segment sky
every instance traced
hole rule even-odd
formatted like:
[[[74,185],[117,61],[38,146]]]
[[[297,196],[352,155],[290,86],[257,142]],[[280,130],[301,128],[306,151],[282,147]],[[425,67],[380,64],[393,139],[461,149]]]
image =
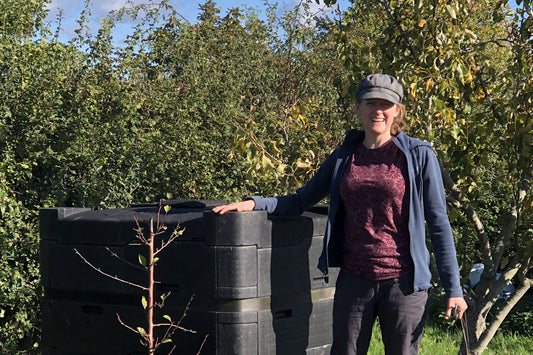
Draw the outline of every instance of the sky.
[[[57,27],[57,18],[61,8],[63,12],[63,17],[61,21],[61,30],[59,34],[59,40],[65,42],[71,39],[75,36],[75,31],[79,26],[76,21],[84,7],[85,0],[52,0],[48,5],[49,13],[47,21],[51,22],[51,27],[54,31]],[[89,25],[92,31],[96,31],[99,26],[99,20],[107,16],[110,11],[118,9],[127,4],[128,0],[92,0],[91,8],[92,12],[91,21]],[[192,23],[195,22],[200,11],[199,4],[203,4],[208,0],[170,0],[169,3],[180,15]],[[216,6],[221,8],[221,16],[225,15],[230,8],[246,6],[256,9],[260,13],[264,12],[265,7],[264,0],[214,0]],[[278,9],[283,10],[288,10],[293,8],[301,0],[270,0],[269,3],[278,3]],[[132,23],[126,23],[117,29],[118,32],[113,32],[115,36],[119,37],[129,33]],[[129,0],[134,5],[142,4],[157,3],[157,0]],[[349,0],[338,0],[337,3],[343,11],[349,6]],[[313,1],[313,6],[320,6],[317,4]]]
[[[75,36],[75,30],[79,27],[76,21],[84,7],[86,0],[53,0],[48,4],[49,14],[47,19],[51,24],[52,31],[57,28],[57,18],[60,8],[63,12],[63,18],[61,22],[61,30],[59,34],[59,40],[65,42],[71,39]],[[92,13],[90,27],[94,34],[98,28],[100,19],[106,17],[109,12],[120,8],[129,2],[135,5],[141,4],[158,3],[158,0],[91,0],[92,4],[91,7]],[[170,5],[183,17],[193,24],[196,21],[200,11],[199,4],[203,4],[208,0],[169,0]],[[244,6],[253,8],[257,10],[260,15],[266,9],[265,0],[214,0],[217,7],[221,8],[220,15],[224,16],[230,8]],[[269,3],[278,3],[278,11],[294,9],[292,8],[302,0],[268,0]],[[119,40],[132,31],[130,30],[133,23],[129,23],[125,22],[113,32],[114,37]],[[350,0],[337,0],[337,6],[342,10],[346,10],[350,4]],[[510,0],[509,3],[512,7],[516,6],[515,0]],[[311,4],[315,7],[321,6],[312,1]]]

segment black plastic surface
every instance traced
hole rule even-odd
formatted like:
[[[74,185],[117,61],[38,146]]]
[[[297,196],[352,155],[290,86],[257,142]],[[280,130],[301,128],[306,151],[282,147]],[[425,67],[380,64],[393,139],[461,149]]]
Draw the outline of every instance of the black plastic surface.
[[[335,272],[327,285],[316,265],[321,251],[328,209],[319,207],[295,217],[273,217],[264,212],[230,212],[223,216],[212,213],[210,209],[221,201],[169,201],[169,214],[158,216],[168,228],[164,240],[175,227],[185,228],[184,234],[162,252],[156,268],[156,293],[171,292],[162,313],[180,317],[187,302],[195,295],[183,325],[199,332],[176,334],[176,341],[191,351],[198,349],[205,336],[210,335],[201,354],[270,354],[327,353],[331,339],[331,312]],[[139,244],[134,230],[138,224],[147,231],[149,219],[157,221],[159,205],[147,204],[124,209],[94,211],[81,208],[57,208],[41,210],[41,270],[44,289],[43,308],[43,354],[130,354],[143,353],[143,347],[139,348],[137,335],[121,326],[116,319],[117,312],[135,323],[146,322],[140,303],[141,290],[98,273],[75,253],[75,249],[92,264],[107,273],[136,284],[146,284],[147,273],[121,261],[137,264],[139,254],[146,255],[147,249]]]

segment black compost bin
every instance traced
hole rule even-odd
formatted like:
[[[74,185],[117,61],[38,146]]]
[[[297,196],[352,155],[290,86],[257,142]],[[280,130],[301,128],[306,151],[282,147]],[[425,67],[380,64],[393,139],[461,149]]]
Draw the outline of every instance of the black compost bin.
[[[147,273],[139,267],[139,255],[146,255],[148,249],[139,243],[135,230],[139,226],[148,232],[150,219],[162,221],[168,230],[157,238],[165,240],[176,227],[184,228],[184,233],[160,253],[155,275],[157,295],[171,292],[163,307],[155,310],[155,322],[164,322],[163,315],[169,315],[175,322],[183,317],[180,326],[195,332],[175,331],[172,343],[162,347],[160,353],[166,355],[175,344],[174,354],[196,354],[202,346],[202,354],[328,354],[331,341],[331,314],[336,273],[330,274],[328,284],[316,266],[321,250],[327,215],[327,207],[316,207],[297,217],[273,217],[264,212],[230,212],[222,216],[212,213],[210,209],[221,201],[189,201],[169,201],[162,203],[171,207],[167,214],[160,210],[159,204],[138,205],[127,209],[93,210],[82,208],[49,208],[40,210],[40,232],[41,270],[44,295],[42,302],[42,346],[44,354],[146,354],[138,335],[119,323],[118,318],[133,328],[146,326],[146,318],[140,301],[144,291],[130,284],[147,285]],[[91,267],[89,263],[109,275],[105,276]]]

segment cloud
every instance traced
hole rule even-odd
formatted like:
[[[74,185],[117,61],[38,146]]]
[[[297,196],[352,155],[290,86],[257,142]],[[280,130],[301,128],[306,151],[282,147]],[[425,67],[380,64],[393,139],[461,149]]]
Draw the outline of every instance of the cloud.
[[[59,12],[59,8],[63,10],[63,14],[66,20],[77,18],[84,7],[86,1],[80,0],[75,1],[69,0],[52,0],[47,6],[49,13],[48,17],[50,20],[54,20]],[[92,13],[91,18],[101,19],[105,17],[112,11],[120,9],[120,8],[129,4],[137,5],[146,3],[146,0],[132,0],[128,2],[127,0],[91,0],[92,4],[89,5]]]
[[[67,13],[71,13],[75,7],[75,2],[67,0],[53,0],[45,6],[49,10],[48,17],[49,20],[55,20],[61,8],[63,11],[64,15]]]
[[[290,11],[294,9],[299,5],[303,3],[307,2],[308,7],[307,11],[300,10],[300,20],[299,20],[301,24],[306,24],[310,26],[314,26],[315,24],[314,17],[317,16],[321,17],[330,16],[334,14],[337,8],[342,3],[347,2],[342,0],[337,1],[338,5],[330,7],[325,4],[323,0],[318,3],[314,0],[290,0],[290,1],[283,3],[283,5],[280,9],[280,14],[286,11]]]
[[[46,20],[52,24],[52,28],[57,22],[59,13],[62,9],[61,29],[60,34],[60,40],[67,40],[75,36],[75,31],[79,26],[76,21],[80,18],[80,13],[84,10],[85,0],[52,0],[47,6],[49,12]],[[133,0],[128,2],[127,0],[92,0],[88,7],[91,11],[89,26],[92,32],[99,28],[100,24],[99,20],[108,16],[111,11],[119,9],[124,6],[142,4],[148,2],[145,0]],[[130,19],[124,17],[121,24],[131,24]]]
[[[95,5],[95,11],[98,13],[104,14],[104,16],[108,14],[108,13],[112,11],[117,10],[126,5],[126,0],[92,0]],[[132,1],[134,5],[139,4],[142,2],[138,0],[136,1]]]

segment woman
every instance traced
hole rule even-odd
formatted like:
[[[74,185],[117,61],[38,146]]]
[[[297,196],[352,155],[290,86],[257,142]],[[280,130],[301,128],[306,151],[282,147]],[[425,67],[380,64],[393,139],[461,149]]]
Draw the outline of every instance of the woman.
[[[403,131],[405,110],[402,104],[403,88],[393,76],[374,73],[358,83],[356,110],[364,126],[364,131],[350,131],[342,144],[325,161],[310,181],[291,195],[267,198],[253,197],[245,201],[216,207],[212,211],[222,214],[228,211],[265,210],[273,214],[299,214],[329,194],[330,204],[327,228],[324,239],[324,247],[318,266],[326,275],[329,267],[341,267],[334,297],[332,354],[366,354],[375,320],[379,318],[386,354],[417,354],[425,322],[428,299],[428,290],[431,286],[430,258],[426,243],[426,223],[435,254],[440,278],[448,299],[445,318],[450,318],[453,309],[457,309],[460,319],[467,307],[462,295],[455,249],[451,228],[446,211],[446,200],[438,161],[429,143],[407,136]]]

